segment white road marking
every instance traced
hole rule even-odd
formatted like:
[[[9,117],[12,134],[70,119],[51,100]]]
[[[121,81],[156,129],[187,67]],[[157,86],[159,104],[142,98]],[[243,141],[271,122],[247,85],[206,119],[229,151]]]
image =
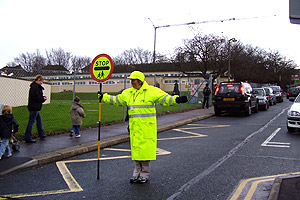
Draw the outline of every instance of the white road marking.
[[[262,132],[269,127],[269,125],[273,123],[279,116],[286,112],[287,109],[289,109],[289,107],[287,108],[285,108],[272,119],[262,127],[258,130],[254,132],[247,137],[239,144],[232,149],[224,156],[216,162],[201,173],[196,176],[186,183],[180,187],[178,191],[173,194],[169,197],[168,196],[167,200],[173,200],[177,198],[187,191],[188,190],[194,185],[196,184],[201,180],[212,172],[220,166],[226,161],[235,155],[235,153],[247,143],[251,138],[257,134]]]
[[[289,148],[290,143],[274,142],[270,142],[281,129],[282,128],[278,128],[261,144],[261,146],[272,147],[287,148]]]

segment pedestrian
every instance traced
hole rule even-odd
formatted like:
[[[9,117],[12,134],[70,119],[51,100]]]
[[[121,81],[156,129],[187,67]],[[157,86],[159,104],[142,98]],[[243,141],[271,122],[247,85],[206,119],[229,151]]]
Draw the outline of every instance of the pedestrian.
[[[100,91],[98,95],[101,102],[102,99],[104,103],[109,103],[118,106],[128,106],[130,136],[131,154],[132,160],[134,160],[135,166],[133,173],[133,177],[130,179],[130,183],[145,183],[149,179],[150,173],[150,160],[156,160],[157,136],[157,130],[156,111],[155,104],[158,103],[164,106],[171,106],[179,103],[183,103],[187,102],[187,96],[177,96],[179,95],[172,96],[157,87],[151,86],[145,81],[145,77],[143,73],[139,71],[133,71],[127,79],[131,79],[132,87],[124,90],[121,94],[114,96],[106,93],[103,95]]]
[[[203,90],[204,99],[203,100],[202,108],[204,109],[205,105],[208,110],[209,106],[209,97],[211,93],[210,87],[209,89],[207,82],[206,85]]]
[[[178,86],[178,82],[179,81],[175,80],[174,87],[172,95],[179,95],[180,94],[179,91]]]
[[[16,136],[15,135],[17,134],[19,125],[13,115],[11,106],[8,105],[4,105],[1,110],[2,111],[2,115],[0,117],[0,135],[1,139],[0,146],[0,160],[4,154],[6,157],[10,157],[12,156],[12,152],[9,146],[9,142],[12,135]]]
[[[47,96],[43,96],[43,92],[44,88],[42,86],[44,79],[42,75],[37,75],[34,80],[30,85],[28,102],[29,118],[25,133],[25,142],[28,143],[34,143],[37,141],[33,139],[32,138],[32,128],[35,121],[37,126],[38,134],[41,139],[43,139],[46,137],[44,131],[42,123],[42,118],[40,114],[40,110],[42,109],[42,104],[47,100]]]
[[[160,88],[160,85],[158,81],[156,81],[155,86],[156,87]]]
[[[70,135],[72,138],[74,133],[75,133],[75,137],[78,138],[80,138],[81,137],[80,132],[80,127],[82,124],[82,118],[85,118],[85,113],[83,109],[83,107],[80,103],[80,98],[76,96],[74,99],[74,100],[70,109],[70,111],[72,127]]]

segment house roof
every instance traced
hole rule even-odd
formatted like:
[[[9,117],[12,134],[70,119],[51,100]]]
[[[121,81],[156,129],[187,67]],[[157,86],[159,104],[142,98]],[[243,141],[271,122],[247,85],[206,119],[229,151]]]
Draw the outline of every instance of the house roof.
[[[155,64],[147,64],[127,65],[115,65],[114,68],[114,73],[129,73],[136,70],[141,71],[145,73],[154,72],[171,72],[169,71],[176,72],[184,72],[195,71],[199,71],[199,68],[194,64],[179,64],[181,65],[174,63],[159,63]],[[82,69],[83,74],[90,71],[90,66],[88,66]]]
[[[60,65],[48,65],[44,67],[43,66],[42,70],[49,70],[62,71],[69,72],[64,66]]]

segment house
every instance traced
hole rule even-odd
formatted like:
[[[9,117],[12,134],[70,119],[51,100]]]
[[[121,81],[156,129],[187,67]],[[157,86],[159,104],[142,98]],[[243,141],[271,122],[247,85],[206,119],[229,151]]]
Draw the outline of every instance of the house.
[[[131,86],[130,80],[126,79],[132,71],[138,70],[143,72],[149,85],[154,85],[157,81],[160,85],[160,88],[166,91],[173,91],[175,80],[177,80],[181,91],[187,91],[191,90],[191,86],[193,82],[201,90],[204,86],[207,80],[203,76],[200,70],[195,65],[187,64],[182,65],[174,63],[159,63],[155,64],[151,64],[123,65],[115,65],[111,78],[103,83],[102,92],[119,92],[126,88],[132,87]],[[51,84],[51,92],[54,93],[70,91],[83,92],[95,92],[99,91],[99,83],[92,79],[90,72],[90,66],[87,66],[79,72],[75,73],[75,76],[62,66],[53,65],[49,65],[44,67],[37,72],[27,72],[20,67],[17,69],[21,71],[14,70],[15,77],[32,80],[37,74],[42,74],[44,77],[47,83]],[[221,77],[217,77],[215,85],[222,81]],[[6,68],[9,72],[16,68],[7,67]]]

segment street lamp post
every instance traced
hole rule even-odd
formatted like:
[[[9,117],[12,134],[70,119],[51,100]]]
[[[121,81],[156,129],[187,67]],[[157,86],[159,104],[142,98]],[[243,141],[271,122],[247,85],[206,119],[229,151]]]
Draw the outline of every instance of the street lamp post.
[[[231,56],[231,42],[235,42],[238,41],[234,38],[230,38],[232,39],[229,39],[228,44],[228,82],[230,82],[231,70],[230,72],[231,68],[230,64]]]
[[[214,22],[221,22],[235,20],[237,19],[233,18],[218,20],[205,21],[197,22],[192,22],[180,24],[172,24],[168,25],[156,26],[154,24],[150,18],[148,18],[149,20],[152,24],[154,28],[154,44],[153,59],[153,63],[155,63],[156,59],[156,30],[159,28],[166,28],[175,26],[192,25],[207,23]]]

